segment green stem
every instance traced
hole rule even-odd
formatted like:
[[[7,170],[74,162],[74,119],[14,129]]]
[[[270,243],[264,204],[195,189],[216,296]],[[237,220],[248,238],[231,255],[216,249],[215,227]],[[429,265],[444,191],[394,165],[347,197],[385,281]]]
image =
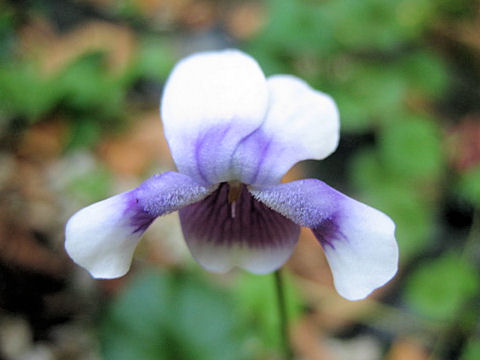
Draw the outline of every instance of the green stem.
[[[280,326],[281,335],[285,358],[285,360],[293,360],[293,353],[290,345],[289,334],[289,326],[286,307],[286,301],[284,288],[284,284],[282,274],[280,269],[275,271],[274,275],[275,277],[276,295],[277,297]]]
[[[463,256],[467,259],[471,261],[476,266],[479,264],[480,260],[480,209],[475,208],[473,215],[472,223],[463,251]]]

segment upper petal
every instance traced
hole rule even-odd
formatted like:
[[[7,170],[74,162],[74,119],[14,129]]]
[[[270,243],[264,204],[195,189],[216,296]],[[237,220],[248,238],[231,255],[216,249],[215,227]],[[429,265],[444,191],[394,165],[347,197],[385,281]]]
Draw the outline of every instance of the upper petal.
[[[307,159],[323,159],[332,153],[338,145],[340,124],[338,110],[332,98],[321,92],[313,89],[305,82],[293,76],[287,75],[278,75],[268,78],[267,84],[269,93],[269,105],[266,118],[261,127],[244,139],[234,154],[233,169],[239,179],[250,184],[262,185],[278,183],[282,177],[292,165],[299,161]]]
[[[178,209],[201,199],[210,193],[215,188],[205,188],[186,176],[173,172],[168,172],[163,174],[153,176],[135,189],[93,204],[75,213],[69,220],[66,226],[66,234],[65,247],[69,255],[75,262],[89,271],[94,278],[114,278],[124,275],[129,269],[135,248],[144,232],[156,217]]]
[[[220,51],[199,53],[188,57],[178,63],[172,72],[166,84],[162,100],[161,111],[166,136],[174,159],[180,172],[188,175],[203,183],[217,183],[231,179],[230,164],[233,153],[240,140],[260,126],[266,111],[268,98],[266,80],[256,61],[249,56],[237,50]]]
[[[256,198],[275,210],[299,224],[311,228],[323,247],[332,272],[336,289],[344,297],[350,300],[358,300],[364,298],[377,288],[383,285],[393,277],[397,270],[398,262],[398,249],[394,234],[395,226],[392,220],[385,214],[377,210],[344,195],[318,180],[308,179],[290,183],[250,190]]]

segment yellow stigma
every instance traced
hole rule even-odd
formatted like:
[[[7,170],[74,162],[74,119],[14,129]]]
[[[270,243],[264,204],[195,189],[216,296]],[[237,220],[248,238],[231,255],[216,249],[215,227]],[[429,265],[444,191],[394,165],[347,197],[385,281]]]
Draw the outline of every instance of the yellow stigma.
[[[231,206],[231,217],[235,219],[236,213],[236,202],[240,196],[242,191],[242,186],[241,182],[233,181],[228,183],[228,202]]]
[[[230,181],[232,182],[228,182],[229,187],[228,192],[228,203],[231,204],[237,201],[242,191],[242,185],[240,182],[236,181]]]

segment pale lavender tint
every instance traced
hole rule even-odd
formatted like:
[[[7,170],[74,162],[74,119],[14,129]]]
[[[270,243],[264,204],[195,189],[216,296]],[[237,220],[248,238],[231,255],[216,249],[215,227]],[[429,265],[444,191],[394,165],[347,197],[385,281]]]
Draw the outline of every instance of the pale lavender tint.
[[[228,123],[226,126],[222,126],[209,129],[206,133],[199,135],[196,140],[194,147],[194,154],[197,167],[198,173],[202,181],[207,184],[212,184],[216,183],[219,176],[216,173],[215,161],[221,153],[222,157],[229,155],[228,154],[224,154],[225,150],[222,146],[222,142],[225,142],[231,127]],[[225,181],[229,179],[221,179]]]
[[[317,179],[306,179],[269,187],[258,188],[252,191],[255,197],[266,204],[273,209],[281,213],[296,222],[297,224],[311,228],[317,238],[324,247],[335,248],[335,242],[348,240],[342,232],[340,226],[342,218],[349,215],[349,209],[348,204],[351,199]]]
[[[180,208],[202,199],[212,191],[216,187],[206,187],[201,185],[190,177],[176,172],[171,171],[155,175],[143,182],[138,188],[133,191],[138,203],[138,207],[154,218],[177,210]]]

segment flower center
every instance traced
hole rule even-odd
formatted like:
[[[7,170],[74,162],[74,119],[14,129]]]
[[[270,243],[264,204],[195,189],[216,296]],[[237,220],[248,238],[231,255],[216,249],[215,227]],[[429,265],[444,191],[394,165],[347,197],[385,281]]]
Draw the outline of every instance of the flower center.
[[[242,190],[242,183],[241,183],[237,181],[232,181],[228,182],[228,195],[227,200],[228,202],[231,206],[231,217],[235,219],[235,214],[236,202],[239,198],[241,194]]]

